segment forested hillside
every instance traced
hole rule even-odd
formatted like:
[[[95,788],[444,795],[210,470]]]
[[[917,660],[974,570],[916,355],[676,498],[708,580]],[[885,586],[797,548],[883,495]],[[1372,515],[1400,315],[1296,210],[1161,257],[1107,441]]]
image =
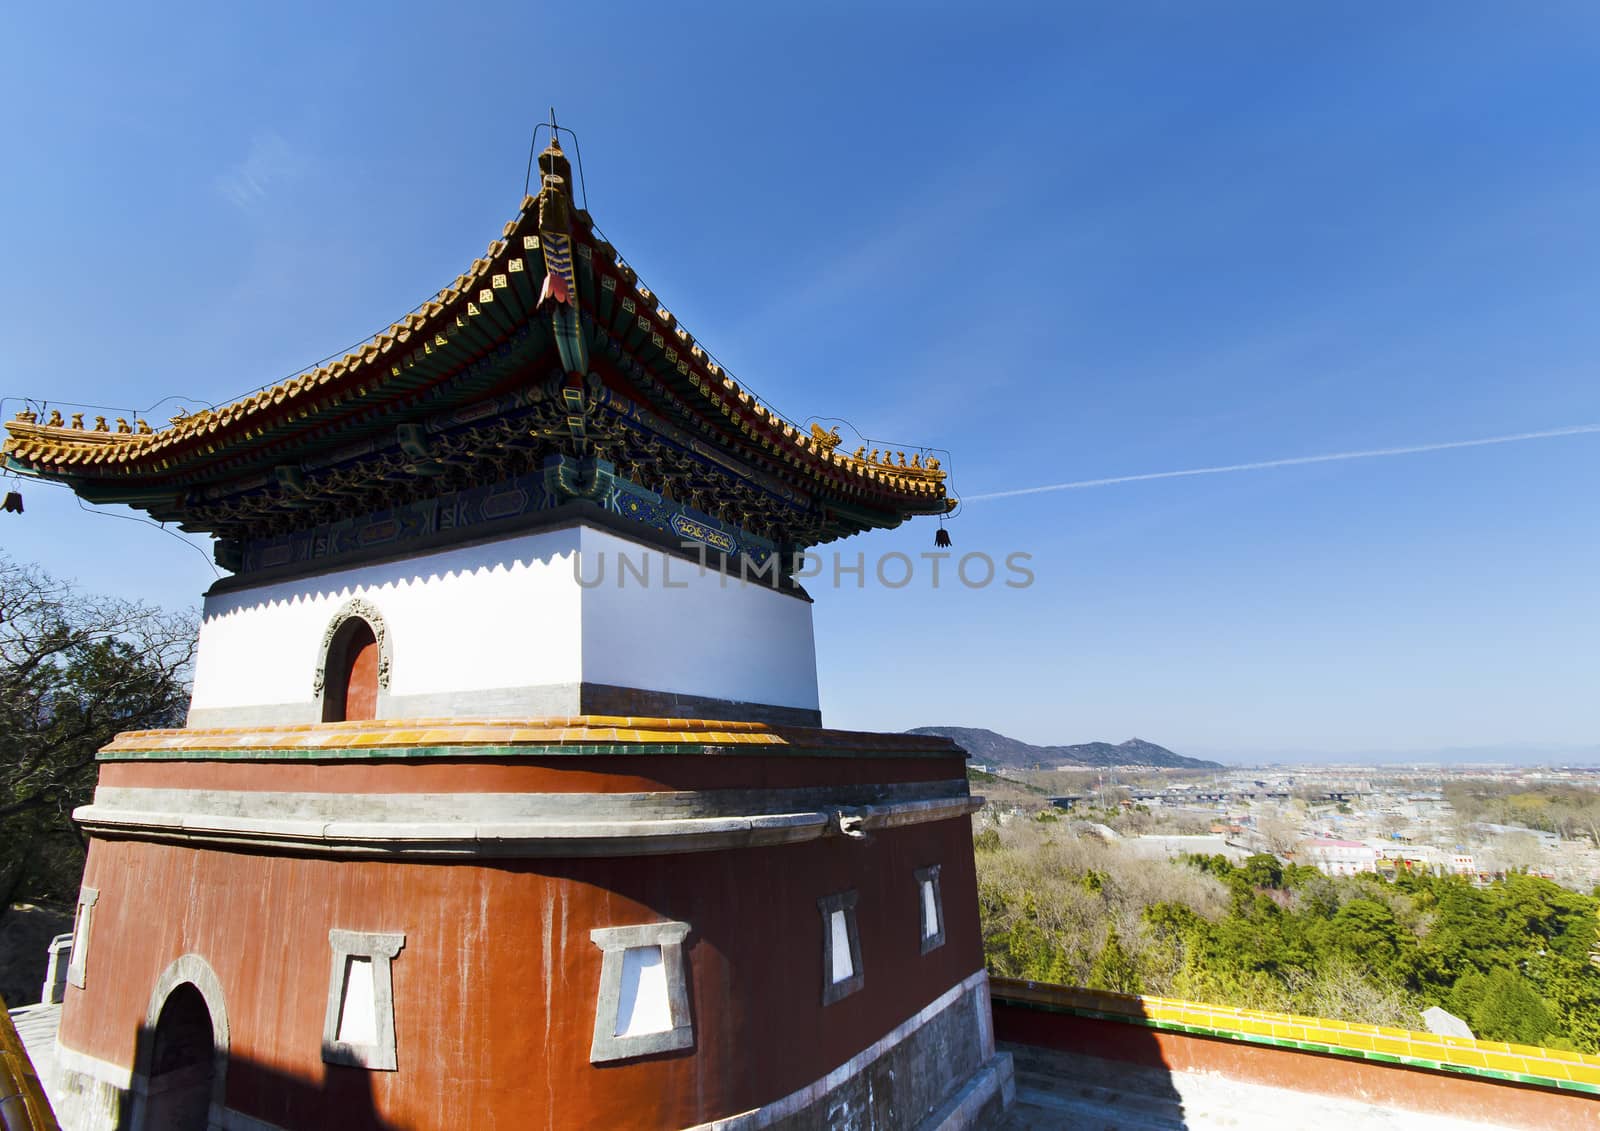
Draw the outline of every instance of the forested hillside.
[[[1133,859],[1115,844],[1068,834],[1066,821],[1023,819],[976,834],[982,923],[988,965],[993,974],[1421,1029],[1421,1010],[1436,1004],[1464,1018],[1480,1038],[1600,1052],[1600,971],[1589,960],[1597,948],[1600,900],[1535,877],[1517,875],[1479,890],[1460,878],[1405,876],[1391,883],[1375,876],[1336,879],[1262,855],[1235,867],[1220,857],[1190,858],[1183,863]]]

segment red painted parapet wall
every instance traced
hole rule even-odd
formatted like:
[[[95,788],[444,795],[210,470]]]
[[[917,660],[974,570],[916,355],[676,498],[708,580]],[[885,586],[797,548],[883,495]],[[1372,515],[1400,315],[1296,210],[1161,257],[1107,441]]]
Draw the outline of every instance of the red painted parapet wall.
[[[1158,1070],[1213,1074],[1230,1080],[1364,1102],[1375,1106],[1529,1128],[1575,1128],[1600,1124],[1600,1056],[1415,1032],[1361,1024],[999,978],[991,981],[996,1041],[1121,1062]]]
[[[267,1127],[682,1127],[732,1118],[737,1128],[804,1124],[838,1097],[874,1126],[908,1126],[974,1074],[993,1076],[970,832],[971,807],[960,752],[897,737],[625,720],[558,720],[555,725],[362,723],[232,732],[179,731],[124,737],[104,754],[95,802],[77,814],[93,836],[83,885],[90,901],[83,972],[68,991],[59,1036],[64,1069],[127,1093],[156,1095],[145,1041],[174,979],[192,981],[206,999],[219,1056],[213,1104]],[[682,1046],[600,1062],[593,1055],[606,958],[593,934],[664,923],[683,926],[684,993],[693,1035]],[[393,1063],[354,1068],[323,1048],[339,969],[330,935],[385,939],[392,985]],[[842,893],[850,895],[852,962],[865,981],[831,998],[824,989],[828,921],[818,908]],[[942,899],[936,940],[927,936],[921,876],[935,868]],[[857,1076],[861,1096],[838,1085]]]

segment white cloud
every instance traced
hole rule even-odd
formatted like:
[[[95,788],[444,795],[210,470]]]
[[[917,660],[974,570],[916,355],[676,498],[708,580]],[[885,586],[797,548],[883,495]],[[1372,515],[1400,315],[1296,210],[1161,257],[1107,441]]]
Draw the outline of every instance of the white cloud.
[[[294,181],[303,175],[308,165],[308,159],[276,131],[264,131],[254,137],[244,158],[217,176],[216,183],[219,191],[241,209],[252,210],[267,199],[274,187]]]

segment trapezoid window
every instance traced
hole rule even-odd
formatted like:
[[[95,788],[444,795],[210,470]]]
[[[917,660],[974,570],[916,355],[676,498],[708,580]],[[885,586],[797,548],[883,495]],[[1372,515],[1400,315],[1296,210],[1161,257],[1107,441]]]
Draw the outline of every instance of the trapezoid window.
[[[85,988],[86,972],[92,928],[94,909],[99,897],[98,888],[81,887],[77,903],[76,913],[71,939],[71,948],[66,978],[69,983],[80,990]]]
[[[321,1056],[326,1063],[392,1071],[398,1069],[391,962],[404,945],[404,933],[356,932],[332,928],[329,933],[333,956]]]
[[[692,1047],[693,1033],[689,1012],[683,945],[690,925],[678,921],[591,930],[591,939],[603,952],[601,979],[591,1053],[591,1063],[631,1058]]]
[[[328,647],[323,709],[323,722],[371,720],[376,718],[380,651],[379,642],[371,624],[361,617],[351,617],[340,625]]]
[[[847,891],[818,899],[823,928],[823,1005],[829,1005],[861,989],[864,984],[864,978],[856,913],[857,895],[856,891]]]
[[[945,932],[939,864],[916,870],[920,934],[920,953],[925,954],[943,945],[945,941]]]

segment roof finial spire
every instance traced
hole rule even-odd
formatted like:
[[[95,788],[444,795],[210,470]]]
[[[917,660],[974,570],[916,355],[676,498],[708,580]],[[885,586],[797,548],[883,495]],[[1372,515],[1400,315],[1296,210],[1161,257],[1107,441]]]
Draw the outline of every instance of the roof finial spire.
[[[560,146],[555,110],[550,107],[550,140],[545,150],[540,154],[538,162],[541,173],[541,184],[543,188],[571,196],[571,167]]]

